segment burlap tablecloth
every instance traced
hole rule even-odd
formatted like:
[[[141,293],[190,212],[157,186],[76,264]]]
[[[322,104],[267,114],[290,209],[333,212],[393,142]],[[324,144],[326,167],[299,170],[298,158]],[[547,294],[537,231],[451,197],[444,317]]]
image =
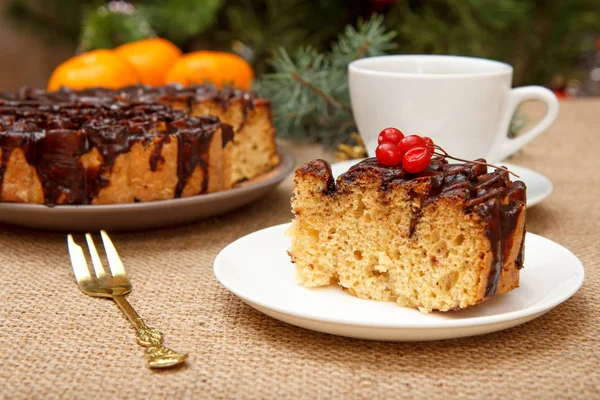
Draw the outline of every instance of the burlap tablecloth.
[[[178,369],[157,372],[147,369],[142,348],[135,343],[135,332],[113,302],[85,296],[76,288],[63,234],[38,232],[0,225],[0,397],[7,398],[299,398],[555,398],[600,398],[600,184],[600,100],[579,100],[562,102],[559,118],[553,128],[510,161],[548,175],[556,186],[553,195],[528,211],[528,229],[566,246],[582,260],[587,274],[583,287],[575,296],[543,317],[513,329],[477,337],[426,343],[391,343],[363,341],[317,333],[282,323],[255,311],[222,287],[213,276],[212,266],[215,256],[227,243],[256,230],[290,220],[289,198],[292,187],[291,178],[262,200],[237,211],[188,226],[140,233],[112,235],[135,288],[128,298],[148,324],[166,333],[166,345],[191,353],[188,364]],[[317,146],[294,149],[298,162],[321,156]]]

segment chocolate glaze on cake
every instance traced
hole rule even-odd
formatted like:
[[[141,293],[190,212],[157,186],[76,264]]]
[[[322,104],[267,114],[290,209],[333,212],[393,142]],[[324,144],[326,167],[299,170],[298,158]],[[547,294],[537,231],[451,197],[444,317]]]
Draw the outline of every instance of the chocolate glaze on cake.
[[[493,260],[485,296],[495,295],[498,290],[498,284],[504,261],[512,247],[513,234],[519,216],[526,203],[526,188],[524,183],[520,181],[511,182],[507,172],[498,169],[488,173],[487,166],[473,163],[449,164],[446,159],[433,158],[426,170],[416,174],[409,173],[400,166],[385,166],[377,162],[377,158],[369,158],[352,167],[338,178],[337,185],[334,181],[329,164],[322,160],[315,160],[301,167],[300,172],[326,178],[327,184],[324,194],[334,196],[344,187],[360,179],[376,179],[381,183],[380,190],[384,192],[397,185],[413,185],[417,183],[428,183],[428,193],[417,195],[421,202],[421,207],[444,198],[452,199],[463,203],[465,214],[475,213],[486,222],[486,234],[489,240],[493,255]],[[411,235],[419,221],[420,214],[417,210],[412,218],[410,229]],[[517,268],[523,268],[523,247],[521,246],[517,260]]]
[[[197,166],[204,169],[203,192],[207,187],[207,146],[214,132],[220,127],[222,131],[222,142],[223,148],[233,137],[233,131],[230,125],[220,123],[217,117],[190,117],[184,110],[172,110],[169,106],[134,102],[121,102],[110,105],[101,103],[66,103],[48,104],[38,101],[43,97],[41,92],[55,100],[72,100],[68,91],[52,93],[35,91],[20,93],[20,100],[14,100],[9,96],[3,95],[6,100],[0,108],[0,147],[2,154],[0,161],[0,191],[10,155],[17,148],[22,149],[28,164],[34,166],[42,183],[46,205],[65,204],[89,204],[94,196],[108,184],[105,178],[112,168],[118,155],[129,152],[133,142],[155,143],[155,148],[149,159],[150,167],[155,172],[159,163],[164,161],[161,152],[163,145],[176,137],[179,143],[176,197],[180,197],[187,181]],[[95,147],[102,156],[103,161],[99,168],[88,168],[86,172],[78,159]]]
[[[248,111],[253,109],[258,101],[263,102],[269,102],[265,99],[259,99],[255,93],[232,88],[219,89],[210,84],[200,85],[193,85],[185,87],[179,84],[172,84],[159,87],[155,87],[144,85],[133,85],[119,89],[95,88],[80,90],[73,90],[65,88],[52,92],[41,89],[24,88],[17,93],[6,92],[0,94],[0,101],[9,102],[13,101],[29,102],[33,104],[68,104],[77,103],[109,105],[122,102],[127,103],[160,103],[164,104],[173,103],[181,103],[191,107],[195,103],[207,100],[214,101],[226,109],[232,101],[240,101],[244,112],[244,119],[247,118]]]

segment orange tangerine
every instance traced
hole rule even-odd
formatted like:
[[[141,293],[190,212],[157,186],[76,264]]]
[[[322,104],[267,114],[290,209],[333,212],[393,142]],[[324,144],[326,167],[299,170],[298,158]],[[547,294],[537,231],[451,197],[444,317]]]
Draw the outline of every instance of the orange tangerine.
[[[104,87],[116,89],[139,82],[139,78],[134,68],[127,61],[111,50],[101,49],[84,53],[69,59],[60,64],[53,72],[48,82],[48,90],[55,90],[63,86],[74,89],[82,89],[92,87]]]
[[[176,60],[181,57],[182,53],[180,49],[171,42],[165,39],[159,38],[152,38],[124,44],[116,48],[115,52],[128,61],[135,69],[140,79],[141,83],[155,86],[159,86],[165,84],[165,75]]]
[[[197,84],[202,84],[208,81],[209,82],[220,88],[228,85],[245,90],[249,89],[252,83],[254,76],[254,71],[248,62],[237,55],[225,52],[201,50],[190,53],[184,55],[176,61],[167,73],[165,80],[166,83],[178,82],[184,85]]]

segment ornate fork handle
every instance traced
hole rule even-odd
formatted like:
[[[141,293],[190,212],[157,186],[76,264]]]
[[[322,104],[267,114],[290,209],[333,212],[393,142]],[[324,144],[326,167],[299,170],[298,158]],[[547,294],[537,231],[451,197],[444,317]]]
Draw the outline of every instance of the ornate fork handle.
[[[176,352],[168,348],[163,345],[163,334],[157,330],[148,327],[126,299],[123,295],[114,295],[113,298],[128,318],[137,331],[137,343],[147,348],[145,352],[150,368],[164,368],[179,364],[185,361],[189,355]]]

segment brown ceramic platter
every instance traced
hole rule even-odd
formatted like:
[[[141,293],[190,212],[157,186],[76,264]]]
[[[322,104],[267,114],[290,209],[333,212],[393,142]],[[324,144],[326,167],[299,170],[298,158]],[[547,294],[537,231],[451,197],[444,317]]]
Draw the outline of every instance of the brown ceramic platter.
[[[102,229],[109,231],[128,231],[158,228],[186,223],[224,213],[248,204],[265,195],[287,177],[294,168],[294,159],[289,153],[279,149],[281,163],[269,172],[249,181],[245,182],[230,190],[170,200],[127,204],[105,205],[70,205],[50,207],[43,205],[16,203],[0,203],[0,222],[24,227],[55,231],[86,232],[98,231]]]

